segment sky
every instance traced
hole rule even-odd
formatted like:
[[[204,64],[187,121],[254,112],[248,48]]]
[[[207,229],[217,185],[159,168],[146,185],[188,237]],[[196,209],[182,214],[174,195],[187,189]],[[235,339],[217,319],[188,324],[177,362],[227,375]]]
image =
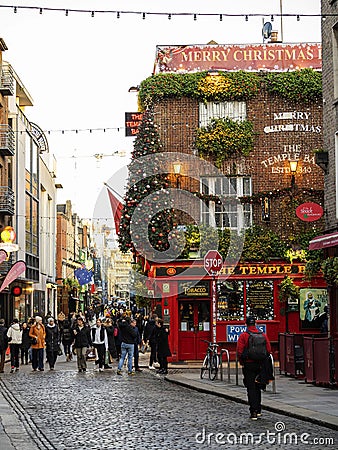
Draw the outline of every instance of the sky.
[[[10,63],[33,98],[34,106],[26,109],[25,113],[30,121],[34,122],[46,132],[50,150],[57,159],[57,182],[62,184],[63,188],[58,190],[57,203],[72,200],[73,210],[81,218],[103,217],[107,213],[106,183],[123,196],[127,175],[127,167],[133,146],[133,138],[124,136],[124,113],[137,111],[137,94],[128,92],[129,88],[138,84],[152,74],[155,57],[156,45],[207,44],[211,39],[220,44],[262,43],[262,24],[271,20],[271,14],[279,14],[281,5],[283,14],[300,14],[300,21],[294,17],[274,18],[272,25],[274,30],[283,31],[283,43],[320,42],[320,17],[302,17],[301,14],[320,14],[320,0],[239,0],[235,2],[227,0],[146,1],[56,0],[16,0],[12,3],[0,0],[1,34],[8,48],[2,57]],[[20,6],[48,7],[94,11],[94,18],[90,12],[69,12],[68,16],[62,11],[33,10],[19,9]],[[218,17],[222,14],[248,14],[248,21],[243,17]],[[172,13],[172,19],[168,20],[168,15],[153,14],[142,17],[142,12]],[[199,17],[198,13],[217,13],[216,17]],[[11,8],[4,8],[3,5],[17,5],[17,13]],[[120,11],[120,18],[114,13],[98,13],[108,11]],[[183,13],[179,17],[173,13]],[[197,13],[197,21],[192,17]]]

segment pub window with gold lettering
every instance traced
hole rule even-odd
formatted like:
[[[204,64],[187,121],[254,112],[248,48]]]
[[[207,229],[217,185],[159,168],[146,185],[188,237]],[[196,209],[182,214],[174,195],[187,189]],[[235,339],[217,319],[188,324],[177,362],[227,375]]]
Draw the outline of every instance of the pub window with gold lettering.
[[[233,321],[244,320],[244,308],[243,285],[243,281],[228,280],[224,281],[217,281],[217,321]]]
[[[274,310],[273,287],[273,281],[269,280],[251,280],[246,282],[246,315],[253,315],[258,320],[274,320]]]

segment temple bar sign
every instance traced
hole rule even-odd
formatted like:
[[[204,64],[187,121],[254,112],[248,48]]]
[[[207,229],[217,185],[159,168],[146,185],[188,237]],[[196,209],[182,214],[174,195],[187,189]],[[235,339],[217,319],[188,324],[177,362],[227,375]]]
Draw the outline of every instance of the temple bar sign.
[[[320,43],[306,43],[292,44],[270,43],[268,44],[230,45],[202,45],[180,46],[157,46],[154,73],[165,72],[189,72],[204,71],[212,69],[217,70],[236,71],[240,70],[251,71],[270,71],[279,72],[309,68],[316,70],[322,70],[322,47]]]

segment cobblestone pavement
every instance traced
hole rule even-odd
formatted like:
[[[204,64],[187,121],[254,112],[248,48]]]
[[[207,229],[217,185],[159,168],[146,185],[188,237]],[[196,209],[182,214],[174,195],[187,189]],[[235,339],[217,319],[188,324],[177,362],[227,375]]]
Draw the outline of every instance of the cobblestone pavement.
[[[37,449],[77,450],[84,449],[122,449],[126,450],[177,449],[252,449],[258,445],[260,449],[311,449],[337,448],[338,432],[333,430],[296,419],[265,411],[259,421],[249,421],[248,416],[248,406],[205,394],[169,383],[162,377],[147,369],[133,376],[128,376],[125,371],[121,377],[117,375],[115,370],[107,370],[101,373],[94,371],[91,362],[86,373],[77,373],[75,363],[57,363],[56,371],[34,372],[27,368],[16,373],[1,375],[0,384],[3,393],[35,440]],[[293,433],[291,445],[287,437],[286,433]],[[321,439],[319,445],[312,445],[314,439]]]

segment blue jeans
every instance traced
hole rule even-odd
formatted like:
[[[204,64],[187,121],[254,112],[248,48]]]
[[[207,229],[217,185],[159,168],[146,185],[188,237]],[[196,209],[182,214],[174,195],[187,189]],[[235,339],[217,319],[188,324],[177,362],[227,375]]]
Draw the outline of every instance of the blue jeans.
[[[127,353],[128,355],[128,372],[132,372],[133,359],[134,349],[134,344],[129,344],[122,342],[121,347],[121,357],[119,361],[118,368],[118,370],[121,370],[125,360],[126,356]]]

